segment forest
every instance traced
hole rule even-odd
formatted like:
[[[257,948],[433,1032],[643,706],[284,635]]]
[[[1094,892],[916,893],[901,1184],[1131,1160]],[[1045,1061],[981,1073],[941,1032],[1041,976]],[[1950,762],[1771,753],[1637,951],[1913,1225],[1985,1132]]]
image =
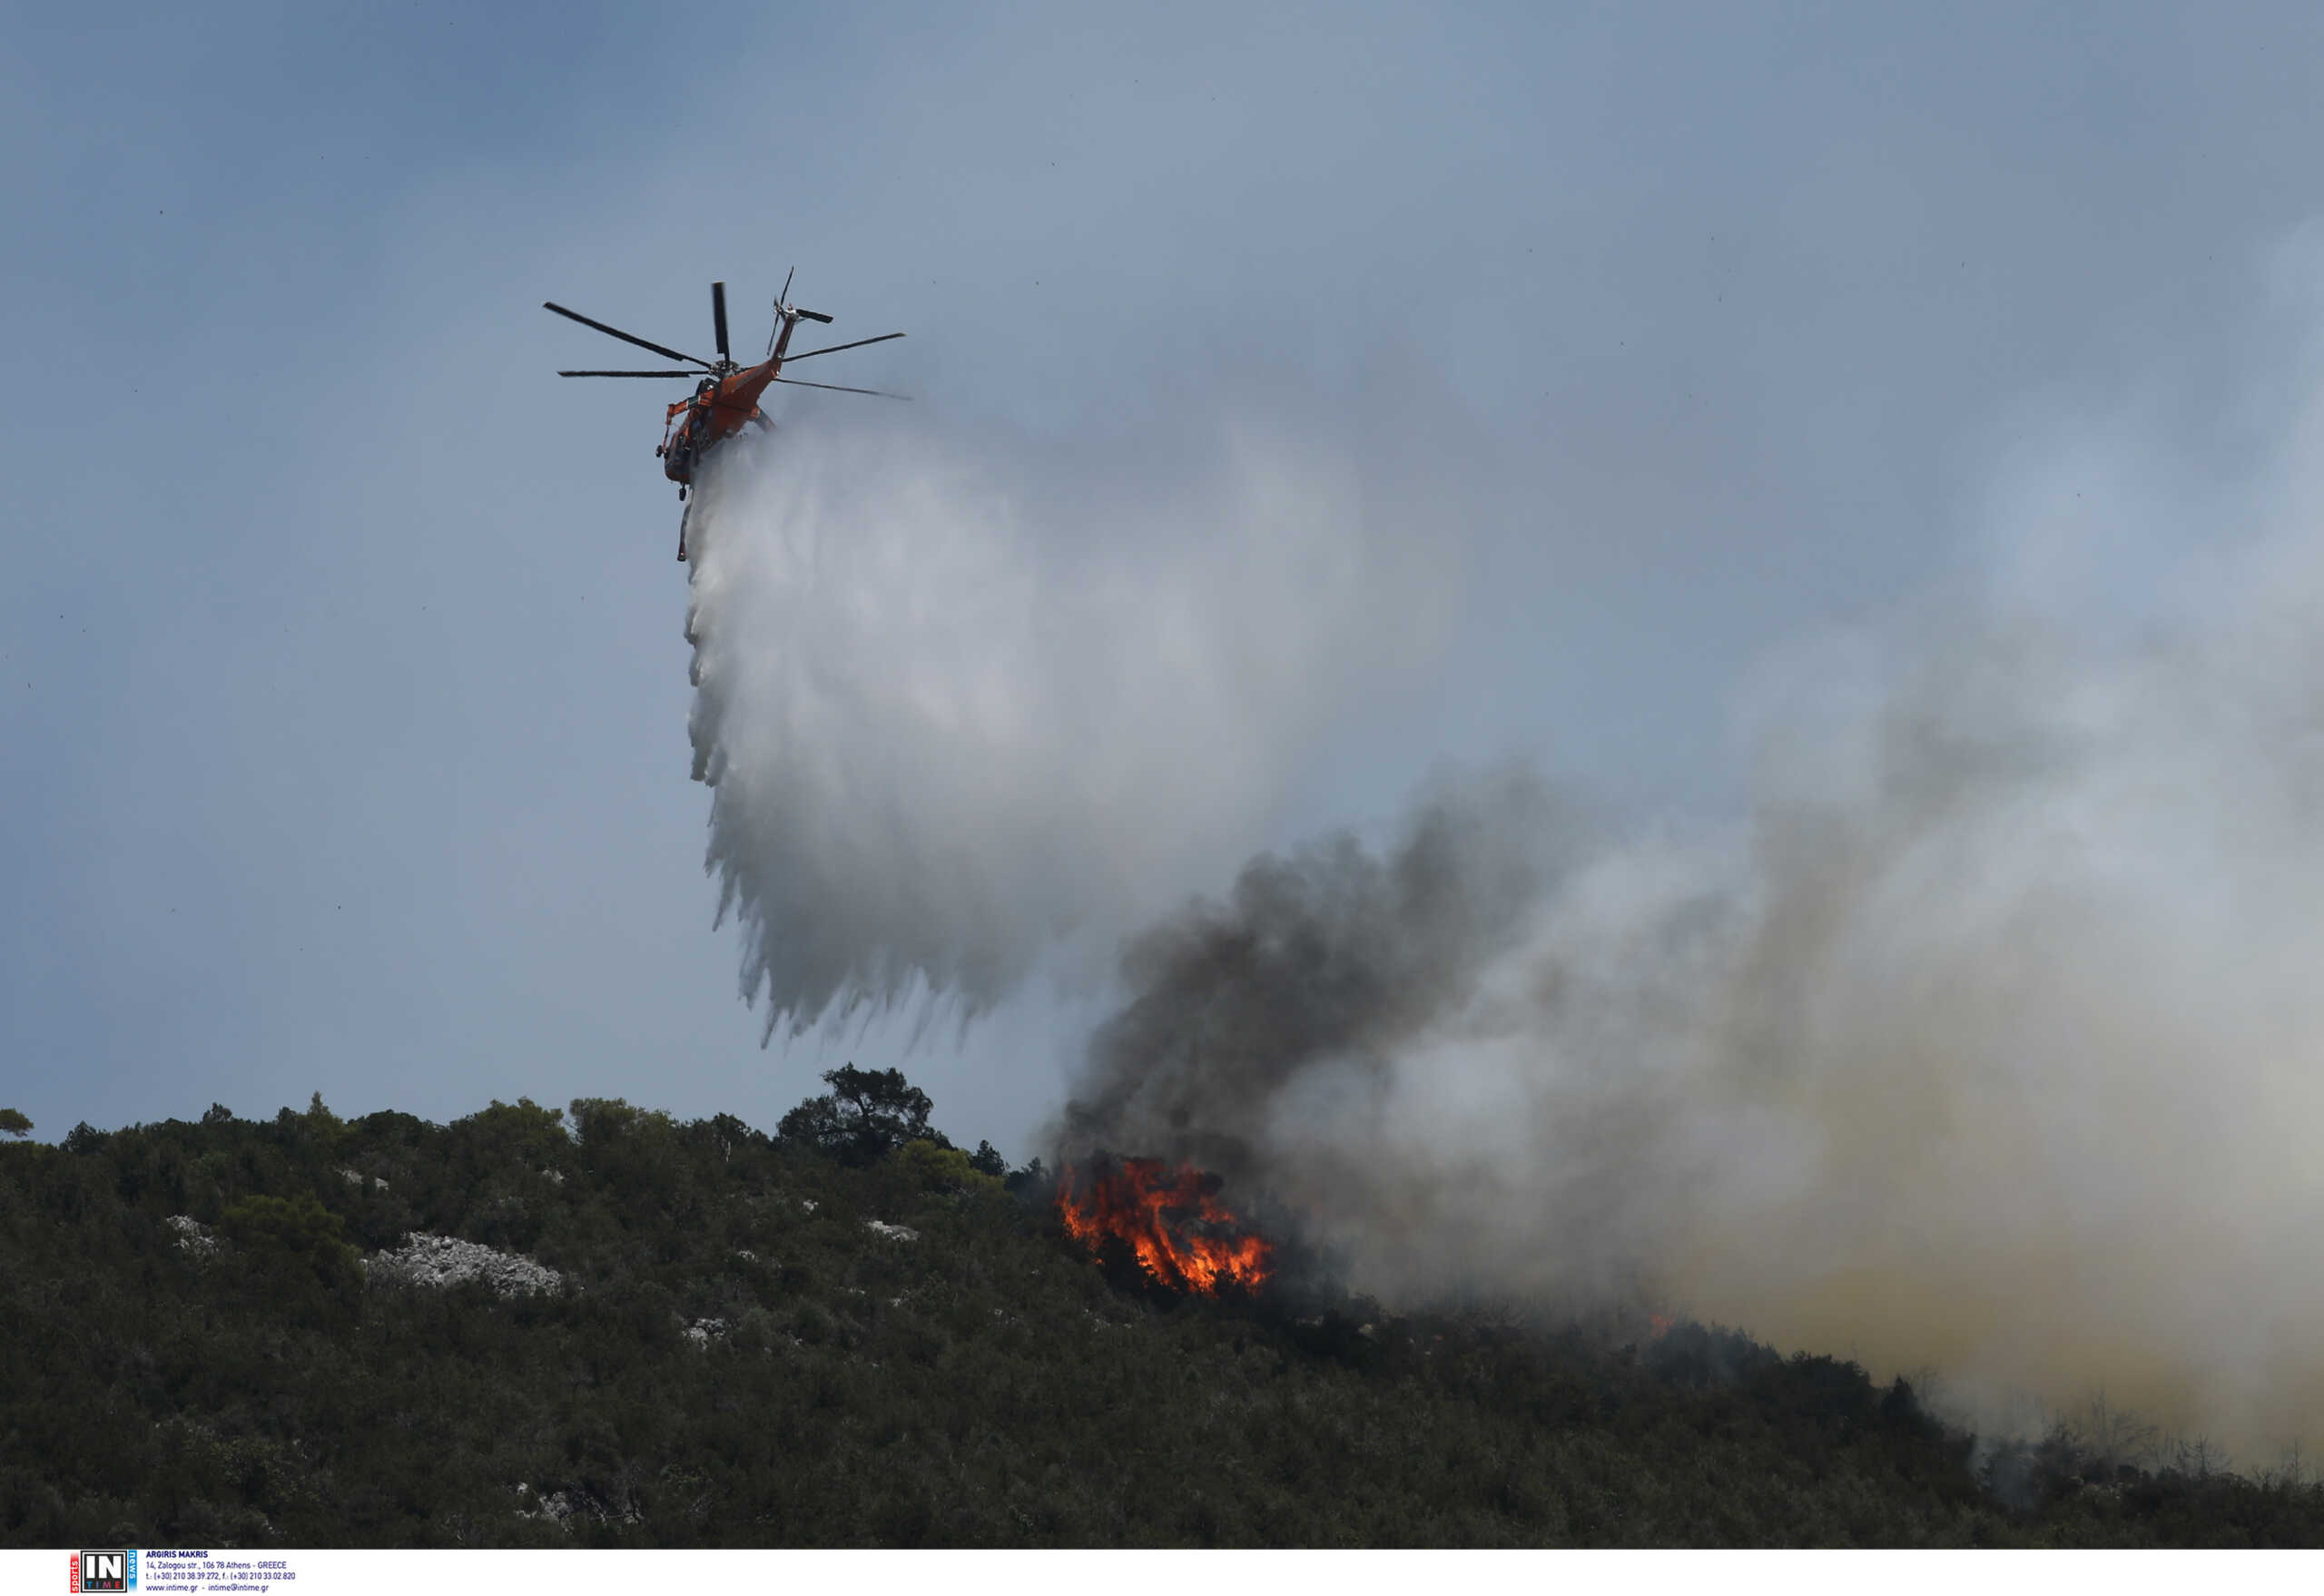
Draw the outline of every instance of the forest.
[[[1931,1418],[1908,1383],[1712,1326],[1557,1323],[1476,1304],[1391,1313],[1318,1280],[1211,1297],[1167,1290],[1117,1249],[1093,1254],[1063,1230],[1046,1171],[952,1147],[900,1074],[845,1069],[767,1134],[727,1115],[689,1121],[614,1099],[492,1105],[445,1126],[391,1111],[343,1120],[320,1100],[258,1120],[228,1111],[35,1142],[19,1112],[0,1119],[0,1542],[12,1546],[1878,1546],[2313,1545],[2324,1540],[2324,1491],[2294,1468],[2240,1475],[2185,1447],[2165,1452],[2065,1424],[2033,1440],[1980,1441]]]

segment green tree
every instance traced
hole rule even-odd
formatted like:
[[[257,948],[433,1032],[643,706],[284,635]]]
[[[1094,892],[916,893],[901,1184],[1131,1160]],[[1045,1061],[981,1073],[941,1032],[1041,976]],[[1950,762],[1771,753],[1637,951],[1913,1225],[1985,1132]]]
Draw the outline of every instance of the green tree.
[[[515,1164],[534,1169],[556,1167],[569,1153],[573,1138],[565,1128],[565,1111],[537,1104],[522,1096],[513,1106],[493,1098],[487,1108],[452,1123],[449,1129],[462,1147],[473,1148],[480,1158],[497,1165]],[[641,1115],[622,1100],[581,1099],[574,1105],[576,1115],[594,1115],[597,1135],[619,1134],[632,1128]]]
[[[336,1146],[343,1137],[346,1129],[345,1121],[327,1108],[319,1090],[310,1094],[310,1101],[303,1118],[303,1124],[310,1134],[326,1147]]]
[[[856,1167],[874,1162],[896,1148],[922,1139],[948,1148],[950,1142],[928,1126],[933,1104],[924,1090],[911,1086],[899,1069],[864,1071],[850,1064],[824,1073],[822,1079],[833,1089],[829,1094],[807,1099],[782,1118],[777,1130],[783,1140],[812,1148]]]
[[[0,1108],[0,1133],[17,1138],[25,1137],[34,1128],[34,1122],[16,1108]]]
[[[311,1197],[303,1195],[289,1198],[259,1195],[243,1197],[224,1209],[221,1225],[236,1245],[262,1266],[303,1266],[326,1286],[351,1280],[358,1266],[358,1253],[344,1240],[343,1221]]]
[[[570,1107],[576,1135],[585,1144],[606,1144],[641,1136],[667,1136],[675,1128],[675,1121],[665,1111],[639,1108],[617,1098],[573,1098]],[[522,1098],[514,1110],[495,1101],[491,1108],[469,1118],[479,1123],[497,1117],[499,1123],[513,1125],[526,1123],[524,1114],[547,1117],[530,1120],[542,1148],[554,1144],[555,1138],[547,1134],[556,1127],[556,1110],[540,1108]]]
[[[967,1152],[924,1138],[906,1143],[897,1155],[899,1160],[924,1188],[944,1191],[1000,1192],[1002,1188],[1000,1179],[981,1169]]]

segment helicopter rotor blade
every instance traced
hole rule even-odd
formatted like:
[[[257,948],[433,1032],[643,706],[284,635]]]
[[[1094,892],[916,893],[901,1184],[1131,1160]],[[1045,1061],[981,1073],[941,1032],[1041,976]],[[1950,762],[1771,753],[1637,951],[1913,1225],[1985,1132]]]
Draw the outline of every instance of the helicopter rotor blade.
[[[778,377],[773,381],[793,385],[910,401],[911,396],[881,390],[806,381]]]
[[[615,338],[675,360],[684,361],[710,369],[711,363],[627,333],[552,302],[544,301],[544,308],[551,311]]]
[[[725,297],[725,285],[724,281],[714,281],[712,288],[715,343],[721,361],[731,360],[729,345]]]
[[[793,307],[793,314],[801,319],[809,320],[824,324],[830,324],[834,318],[827,314]]]
[[[568,378],[597,378],[694,379],[700,375],[696,372],[686,370],[652,371],[625,370],[560,370],[556,375]]]
[[[818,355],[862,347],[904,337],[903,332],[896,332],[833,346],[829,346],[785,357],[785,363],[806,359]]]

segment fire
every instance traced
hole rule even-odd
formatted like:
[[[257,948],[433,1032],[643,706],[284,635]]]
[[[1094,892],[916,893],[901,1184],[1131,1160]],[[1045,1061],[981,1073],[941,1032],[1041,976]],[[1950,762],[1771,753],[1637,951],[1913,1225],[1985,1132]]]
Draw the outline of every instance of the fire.
[[[1176,1290],[1213,1295],[1228,1283],[1248,1290],[1264,1283],[1272,1272],[1271,1247],[1262,1237],[1247,1233],[1239,1218],[1216,1199],[1219,1178],[1185,1165],[1173,1170],[1157,1159],[1102,1158],[1067,1169],[1060,1179],[1058,1198],[1060,1218],[1068,1234],[1094,1251],[1111,1236],[1128,1246],[1151,1278]]]

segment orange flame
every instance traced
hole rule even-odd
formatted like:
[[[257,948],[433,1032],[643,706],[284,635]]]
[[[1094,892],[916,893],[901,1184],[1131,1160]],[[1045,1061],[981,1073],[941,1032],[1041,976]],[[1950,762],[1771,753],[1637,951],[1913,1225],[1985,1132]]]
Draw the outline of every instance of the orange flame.
[[[1213,1295],[1228,1283],[1251,1290],[1272,1274],[1271,1247],[1262,1237],[1246,1233],[1241,1221],[1216,1198],[1220,1179],[1184,1165],[1172,1171],[1156,1158],[1099,1158],[1087,1165],[1068,1167],[1060,1178],[1058,1197],[1060,1218],[1068,1233],[1095,1252],[1110,1236],[1125,1244],[1153,1280],[1179,1291]]]

